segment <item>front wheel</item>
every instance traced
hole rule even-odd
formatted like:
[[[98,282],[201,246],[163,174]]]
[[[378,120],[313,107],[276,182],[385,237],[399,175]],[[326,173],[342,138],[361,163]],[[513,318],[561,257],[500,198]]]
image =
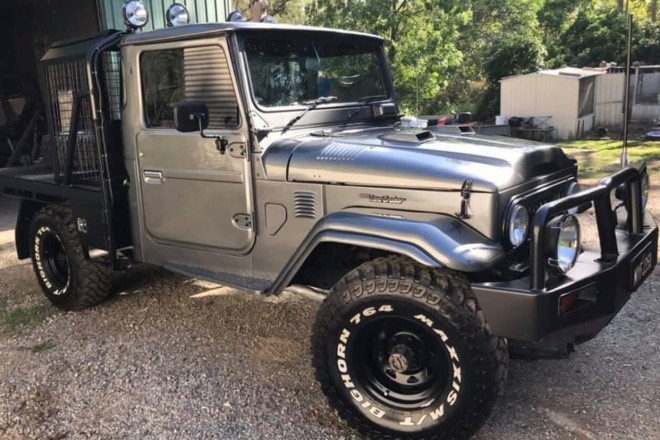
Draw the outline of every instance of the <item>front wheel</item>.
[[[79,239],[73,217],[69,209],[57,206],[47,206],[38,212],[32,220],[30,231],[32,261],[34,270],[42,291],[52,304],[64,310],[79,310],[99,304],[109,296],[112,273],[112,268],[106,260],[92,261],[86,253]]]
[[[360,266],[338,282],[324,302],[318,314],[312,343],[316,376],[331,405],[346,419],[363,432],[373,438],[450,439],[467,439],[483,425],[504,385],[508,362],[506,341],[492,335],[467,281],[460,275],[449,271],[428,269],[400,256],[378,259]]]

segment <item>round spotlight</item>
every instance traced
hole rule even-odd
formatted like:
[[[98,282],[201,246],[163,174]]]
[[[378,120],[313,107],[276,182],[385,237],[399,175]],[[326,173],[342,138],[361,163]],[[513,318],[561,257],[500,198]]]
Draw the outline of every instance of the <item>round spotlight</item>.
[[[166,12],[166,17],[167,23],[169,27],[185,25],[190,22],[190,18],[189,13],[185,6],[179,3],[175,3],[170,6]]]
[[[230,13],[226,20],[229,22],[243,22],[247,21],[245,16],[239,11],[232,11],[234,12]]]
[[[122,10],[125,24],[131,28],[136,30],[142,28],[148,23],[149,15],[146,6],[139,0],[132,0],[125,3]]]
[[[272,16],[268,15],[261,19],[261,21],[262,23],[275,24],[277,23],[276,19]]]
[[[547,238],[550,246],[548,264],[563,273],[566,273],[574,267],[580,252],[581,236],[580,224],[577,218],[572,213],[555,219],[550,223],[551,236]]]

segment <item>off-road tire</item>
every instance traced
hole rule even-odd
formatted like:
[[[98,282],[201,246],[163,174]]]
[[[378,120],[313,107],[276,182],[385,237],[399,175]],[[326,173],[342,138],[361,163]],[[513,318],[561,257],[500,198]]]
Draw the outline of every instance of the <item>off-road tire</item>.
[[[35,273],[41,289],[52,304],[64,310],[79,310],[95,306],[109,297],[112,274],[111,266],[106,259],[92,261],[81,244],[71,212],[68,208],[57,206],[46,206],[33,217],[30,228],[31,256]]]
[[[456,440],[469,438],[487,421],[497,397],[504,389],[508,364],[507,340],[493,336],[467,280],[459,274],[448,270],[433,270],[419,265],[406,258],[397,256],[377,259],[364,264],[344,276],[331,290],[320,309],[313,329],[312,348],[316,377],[331,406],[347,421],[372,439],[392,439]],[[369,356],[358,354],[372,349],[373,344],[362,344],[357,350],[349,344],[363,341],[359,333],[370,334],[368,328],[378,322],[399,322],[400,317],[404,325],[425,326],[434,330],[429,339],[435,338],[447,351],[449,378],[432,399],[432,403],[402,411],[383,403],[373,390],[378,388],[369,384],[356,361]],[[384,399],[392,400],[387,392]]]

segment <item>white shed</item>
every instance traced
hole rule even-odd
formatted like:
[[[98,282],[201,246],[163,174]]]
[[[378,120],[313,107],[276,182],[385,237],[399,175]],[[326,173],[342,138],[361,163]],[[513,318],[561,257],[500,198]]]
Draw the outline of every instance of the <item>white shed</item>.
[[[509,77],[501,80],[501,115],[507,118],[514,117],[551,117],[546,124],[555,128],[555,138],[560,139],[566,139],[579,138],[591,131],[595,123],[595,80],[597,76],[605,74],[605,69],[583,69],[567,67],[559,69],[540,71],[532,74]]]

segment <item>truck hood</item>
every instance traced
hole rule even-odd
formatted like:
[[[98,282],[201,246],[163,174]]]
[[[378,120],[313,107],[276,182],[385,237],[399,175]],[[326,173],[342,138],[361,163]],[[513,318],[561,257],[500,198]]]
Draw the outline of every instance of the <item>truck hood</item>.
[[[452,135],[417,129],[377,127],[335,132],[320,132],[277,141],[270,145],[263,157],[266,174],[286,172],[286,180],[293,181],[398,188],[410,188],[444,190],[460,190],[465,180],[472,180],[472,191],[495,192],[515,186],[533,177],[544,175],[574,166],[575,161],[565,155],[559,147],[528,142],[510,138],[469,135]]]

